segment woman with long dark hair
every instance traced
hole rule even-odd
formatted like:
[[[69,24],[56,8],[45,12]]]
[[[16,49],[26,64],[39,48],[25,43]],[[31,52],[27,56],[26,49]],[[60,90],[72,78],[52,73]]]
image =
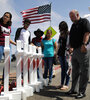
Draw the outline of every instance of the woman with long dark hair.
[[[11,30],[12,20],[11,22],[12,16],[13,15],[9,12],[5,12],[4,14],[0,19],[0,61],[4,52],[5,38],[5,36],[10,36]],[[17,44],[10,39],[10,43],[14,44],[15,45]]]
[[[66,54],[66,52],[67,38],[69,33],[68,28],[68,26],[66,22],[65,21],[61,21],[63,22],[60,22],[59,26],[60,34],[58,42],[58,53],[57,53],[60,61],[61,67],[61,85],[56,87],[59,88],[62,90],[68,89],[68,86],[70,78],[69,74],[67,73],[68,69],[69,65],[68,67],[68,61],[67,63],[65,52]]]
[[[1,60],[4,53],[5,40],[5,36],[10,36],[11,30],[12,20],[11,22],[12,16],[13,15],[9,12],[5,12],[4,14],[0,19],[0,60]],[[10,43],[14,44],[15,45],[17,44],[10,39]],[[2,75],[4,76],[4,74]],[[3,77],[3,78],[4,78],[5,77]]]

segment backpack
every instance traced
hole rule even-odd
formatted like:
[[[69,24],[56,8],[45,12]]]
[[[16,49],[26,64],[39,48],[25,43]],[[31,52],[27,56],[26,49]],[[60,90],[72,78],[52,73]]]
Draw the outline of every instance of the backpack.
[[[18,28],[16,32],[14,41],[16,42],[16,40],[18,40],[22,29],[24,28],[22,27],[20,28]],[[31,33],[30,36],[28,40],[29,45],[31,42]],[[29,30],[29,32],[30,32],[30,31]]]

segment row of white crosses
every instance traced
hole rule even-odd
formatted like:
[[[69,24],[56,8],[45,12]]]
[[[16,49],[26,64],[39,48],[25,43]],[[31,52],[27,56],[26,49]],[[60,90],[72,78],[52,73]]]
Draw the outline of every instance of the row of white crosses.
[[[8,35],[7,37],[6,35],[5,40],[5,45],[4,49],[5,59],[4,66],[5,64],[4,69],[4,92],[1,92],[0,100],[17,100],[21,100],[21,92],[20,91],[16,92],[15,91],[9,92],[9,75],[10,61],[10,53],[9,40],[10,40]],[[18,98],[19,98],[20,99],[18,99]]]
[[[4,50],[5,56],[5,66],[4,71],[5,69],[4,74],[4,92],[1,93],[2,96],[0,96],[0,100],[27,100],[27,97],[32,96],[33,96],[33,92],[40,92],[40,89],[43,89],[43,85],[47,86],[48,82],[48,80],[47,79],[43,79],[42,63],[42,59],[43,55],[41,51],[41,48],[38,48],[38,53],[36,53],[36,46],[28,45],[29,44],[24,44],[24,48],[22,51],[21,46],[21,41],[19,40],[17,40],[17,51],[16,58],[17,56],[16,67],[16,88],[13,88],[13,91],[10,92],[8,89],[9,89],[9,72],[10,62],[9,57],[10,53],[9,42],[9,36],[6,36],[5,39],[5,46]],[[40,78],[38,82],[37,75],[37,57],[39,60],[39,74]],[[23,59],[23,87],[21,81],[22,80],[21,77],[21,62]],[[30,59],[29,76],[29,83],[28,80],[28,59]],[[33,58],[35,61],[35,68],[33,68]]]

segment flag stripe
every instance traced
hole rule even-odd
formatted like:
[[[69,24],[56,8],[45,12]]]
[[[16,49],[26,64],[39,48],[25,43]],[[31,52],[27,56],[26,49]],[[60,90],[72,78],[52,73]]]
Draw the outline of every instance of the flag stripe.
[[[50,17],[43,17],[45,18],[33,19],[28,19],[32,22],[33,21],[38,21],[46,19],[49,19],[50,21]]]
[[[45,21],[33,22],[30,24],[34,24],[46,22],[51,20],[43,20]]]
[[[33,24],[36,23],[40,23],[48,21],[50,21],[51,17],[51,12],[50,14],[51,10],[51,5],[47,4],[49,5],[46,5],[38,7],[25,10],[21,12],[23,19],[27,19],[26,18],[30,20],[32,25],[33,22]]]
[[[25,16],[23,17],[28,19],[29,18],[34,18],[38,17],[36,18],[42,17],[46,17],[44,16],[50,17],[50,14],[45,14],[43,15],[37,15],[26,17],[28,16]]]
[[[49,21],[51,20],[43,19],[45,20],[39,21],[32,21],[31,24],[35,24],[44,22]]]
[[[24,15],[21,16],[25,17],[28,16],[26,17],[34,15],[38,15],[38,13],[36,11],[35,13]]]
[[[32,11],[37,9],[38,11],[38,7],[34,8],[28,9],[27,10],[23,10],[21,13],[25,12]]]
[[[34,11],[22,12],[23,15],[26,15],[30,13],[37,12],[39,10],[32,10]]]

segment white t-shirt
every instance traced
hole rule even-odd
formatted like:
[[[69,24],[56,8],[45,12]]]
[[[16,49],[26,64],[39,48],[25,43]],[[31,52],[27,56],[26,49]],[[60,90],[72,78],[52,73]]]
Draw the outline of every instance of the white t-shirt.
[[[24,42],[25,43],[28,44],[28,40],[30,35],[30,32],[28,30],[22,29],[20,33],[19,39],[17,40],[21,40],[22,44],[22,49],[23,47]]]

